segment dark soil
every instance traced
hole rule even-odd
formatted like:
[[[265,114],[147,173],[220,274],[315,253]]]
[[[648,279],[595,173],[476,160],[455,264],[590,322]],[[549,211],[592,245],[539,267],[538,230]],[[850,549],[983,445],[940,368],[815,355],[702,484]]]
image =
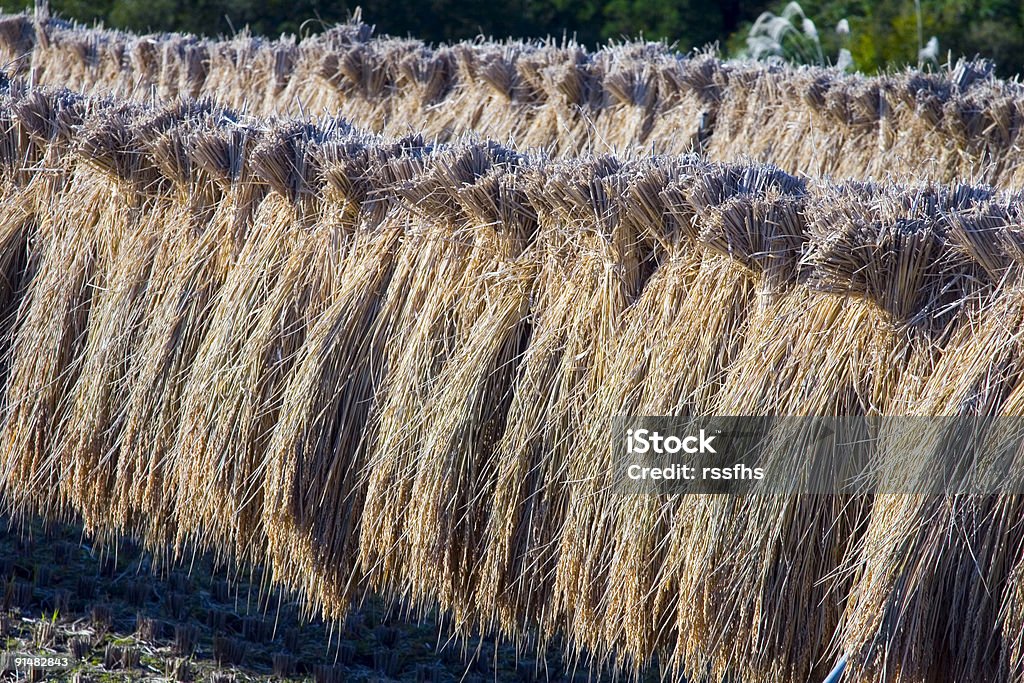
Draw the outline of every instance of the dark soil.
[[[303,618],[299,603],[267,587],[259,569],[242,572],[204,555],[167,571],[155,570],[152,556],[125,539],[100,552],[75,525],[34,523],[12,527],[7,519],[0,518],[0,578],[3,591],[0,606],[0,680],[121,681],[271,681],[364,682],[411,681],[429,683],[504,681],[571,681],[604,680],[607,675],[565,662],[555,648],[543,658],[515,653],[513,646],[484,637],[456,640],[433,614],[416,621],[384,608],[382,600],[370,598],[341,625]],[[15,658],[28,654],[51,659],[48,666],[25,668]]]

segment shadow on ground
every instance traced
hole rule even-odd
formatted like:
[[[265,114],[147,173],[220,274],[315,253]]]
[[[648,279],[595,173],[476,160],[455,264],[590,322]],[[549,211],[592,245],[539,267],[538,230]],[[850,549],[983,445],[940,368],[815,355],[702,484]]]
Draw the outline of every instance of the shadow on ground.
[[[13,526],[7,518],[0,518],[0,577],[3,587],[0,615],[0,680],[121,681],[314,681],[318,683],[412,681],[419,683],[522,681],[574,682],[605,679],[601,673],[566,663],[555,647],[543,658],[518,654],[512,646],[484,637],[458,640],[431,614],[415,622],[369,598],[343,625],[304,618],[297,602],[268,587],[261,572],[217,565],[210,556],[195,557],[188,565],[157,571],[152,556],[127,539],[99,551],[76,525],[33,523]],[[22,658],[32,654],[36,667]]]

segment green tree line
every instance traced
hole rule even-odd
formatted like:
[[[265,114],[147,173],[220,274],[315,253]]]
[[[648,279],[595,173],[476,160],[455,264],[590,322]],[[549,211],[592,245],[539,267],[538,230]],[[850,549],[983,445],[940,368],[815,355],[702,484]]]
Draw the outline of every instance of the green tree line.
[[[681,51],[717,43],[726,54],[742,54],[748,29],[763,11],[781,12],[786,3],[745,0],[513,0],[498,3],[493,0],[50,0],[51,11],[66,18],[140,32],[182,31],[211,36],[231,34],[246,26],[259,35],[305,34],[346,19],[360,5],[364,21],[375,25],[380,33],[415,37],[434,43],[478,36],[539,38],[566,35],[592,46],[611,40],[641,36],[673,42]],[[1019,0],[894,0],[882,3],[871,0],[803,0],[803,13],[814,22],[825,56],[834,58],[840,48],[849,50],[855,68],[868,72],[918,63],[919,51],[931,37],[937,38],[941,60],[950,52],[955,56],[983,56],[995,60],[1002,75],[1024,72],[1024,3]],[[837,33],[834,28],[845,18],[850,33]]]
[[[862,71],[871,72],[918,62],[919,52],[933,36],[938,40],[938,62],[944,62],[947,56],[985,57],[994,61],[1000,74],[1006,77],[1024,72],[1024,2],[1016,0],[898,0],[891,2],[877,2],[873,0],[806,0],[800,4],[805,15],[816,22],[825,53],[834,55],[842,46],[850,51],[855,66]],[[849,24],[849,35],[840,35],[834,29],[843,18]],[[739,43],[740,36],[733,34],[728,43],[734,50]]]

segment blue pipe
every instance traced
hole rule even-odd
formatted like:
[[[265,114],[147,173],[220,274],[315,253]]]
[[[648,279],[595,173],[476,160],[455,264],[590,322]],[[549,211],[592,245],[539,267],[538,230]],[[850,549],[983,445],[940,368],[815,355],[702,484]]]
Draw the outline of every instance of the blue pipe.
[[[839,683],[847,664],[847,656],[843,655],[832,670],[822,683]]]

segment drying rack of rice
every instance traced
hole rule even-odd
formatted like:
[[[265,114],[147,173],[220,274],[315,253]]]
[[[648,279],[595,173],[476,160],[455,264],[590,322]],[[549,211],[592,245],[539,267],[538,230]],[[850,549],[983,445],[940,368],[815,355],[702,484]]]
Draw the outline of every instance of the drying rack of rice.
[[[819,681],[839,656],[849,657],[848,681],[1021,680],[1024,652],[1024,557],[1019,496],[798,496],[622,495],[609,486],[608,418],[614,415],[1020,415],[1024,409],[1023,196],[970,184],[897,184],[798,178],[762,162],[717,163],[689,155],[551,157],[469,137],[438,143],[366,133],[340,119],[259,118],[202,100],[155,106],[11,82],[0,100],[0,409],[0,488],[5,506],[24,515],[82,519],[97,536],[130,533],[152,546],[198,547],[271,567],[274,582],[301,595],[311,610],[338,619],[368,590],[418,608],[441,607],[459,627],[493,630],[519,642],[565,637],[572,651],[630,673],[656,660],[668,676],[694,680]],[[930,466],[884,440],[872,457],[879,476]]]
[[[911,71],[871,77],[822,68],[779,66],[723,61],[708,53],[680,54],[661,43],[622,43],[590,52],[574,42],[476,41],[433,47],[416,40],[373,36],[373,28],[356,20],[302,40],[289,36],[274,40],[243,34],[220,41],[175,34],[141,35],[78,26],[59,20],[0,14],[0,60],[35,83],[67,87],[82,93],[140,99],[212,96],[220,105],[262,116],[341,115],[363,129],[400,137],[415,131],[431,141],[456,140],[470,131],[494,140],[512,140],[519,149],[538,148],[555,155],[614,153],[620,157],[705,151],[716,161],[733,162],[748,159],[772,163],[791,173],[879,179],[889,176],[946,182],[964,179],[1010,189],[1024,185],[1020,138],[1024,120],[1024,86],[993,77],[991,63],[961,61],[936,74]]]

